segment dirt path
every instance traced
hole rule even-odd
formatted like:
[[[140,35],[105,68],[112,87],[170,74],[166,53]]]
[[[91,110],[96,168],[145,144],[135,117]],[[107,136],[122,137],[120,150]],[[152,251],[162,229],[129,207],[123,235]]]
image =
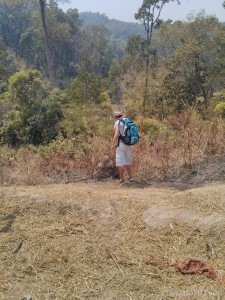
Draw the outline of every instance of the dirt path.
[[[2,188],[3,200],[16,199],[15,204],[26,199],[35,203],[50,202],[57,202],[66,205],[73,205],[78,199],[82,199],[82,209],[98,209],[104,216],[112,210],[112,202],[119,206],[123,206],[123,209],[128,210],[130,201],[135,202],[138,206],[143,206],[143,215],[144,219],[150,227],[157,229],[161,226],[165,226],[170,221],[179,221],[190,225],[194,222],[199,222],[199,225],[206,225],[210,226],[215,223],[223,221],[225,205],[225,185],[222,183],[209,184],[204,186],[191,189],[184,191],[180,191],[173,187],[153,186],[138,181],[134,181],[120,186],[116,181],[102,182],[92,182],[69,184],[60,184],[37,186],[29,186],[23,187],[19,186],[7,187]]]
[[[220,272],[224,271],[225,241],[225,183],[216,183],[183,191],[172,187],[148,185],[143,182],[135,182],[121,186],[112,180],[108,182],[89,182],[35,186],[7,186],[1,188],[0,229],[0,274],[0,299],[22,299],[22,295],[29,294],[35,299],[138,299],[178,299],[179,293],[186,291],[187,295],[193,288],[192,299],[206,299],[198,295],[208,286],[209,299],[225,299],[224,285],[211,280],[205,276],[183,276],[167,265],[161,266],[149,262],[149,257],[165,256],[172,260],[182,260],[190,258],[197,258],[210,264]]]

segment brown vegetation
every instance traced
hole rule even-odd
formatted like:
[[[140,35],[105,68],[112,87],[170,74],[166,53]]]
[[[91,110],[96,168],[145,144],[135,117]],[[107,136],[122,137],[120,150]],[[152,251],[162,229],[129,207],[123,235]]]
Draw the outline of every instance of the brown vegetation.
[[[220,155],[224,153],[225,149],[224,141],[225,137],[225,128],[222,120],[204,121],[198,117],[188,112],[170,118],[170,128],[165,133],[161,133],[159,128],[158,136],[153,140],[143,131],[142,136],[138,145],[132,146],[134,166],[134,174],[137,179],[154,180],[174,180],[180,177],[186,169],[193,173],[194,166],[210,157]],[[2,184],[12,184],[33,185],[57,182],[72,182],[89,178],[115,178],[114,156],[110,150],[110,145],[111,137],[107,140],[95,135],[91,141],[83,145],[83,151],[79,150],[79,145],[75,143],[73,144],[69,141],[60,142],[53,147],[49,146],[42,152],[34,148],[22,148],[18,150],[8,150],[2,153],[1,158],[1,164]],[[107,163],[103,163],[103,159],[107,157]],[[104,165],[104,171],[99,168]]]

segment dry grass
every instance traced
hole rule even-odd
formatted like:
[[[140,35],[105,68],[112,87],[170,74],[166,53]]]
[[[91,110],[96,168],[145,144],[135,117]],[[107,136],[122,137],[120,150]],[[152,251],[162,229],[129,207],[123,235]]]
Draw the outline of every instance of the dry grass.
[[[170,262],[186,260],[190,258],[200,259],[216,270],[220,276],[224,275],[225,266],[224,259],[225,248],[224,237],[224,222],[212,226],[199,228],[196,224],[189,225],[173,220],[169,223],[154,230],[150,229],[143,220],[143,213],[152,205],[160,204],[165,207],[165,213],[172,207],[185,207],[194,208],[203,216],[209,214],[213,211],[224,213],[224,190],[218,188],[183,192],[176,192],[172,190],[151,188],[141,190],[133,188],[119,187],[114,184],[80,184],[31,187],[4,187],[1,200],[0,219],[0,299],[14,300],[21,299],[24,294],[33,294],[33,300],[49,299],[108,299],[138,299],[225,299],[225,284],[211,279],[204,275],[183,275],[175,270],[173,266],[166,263],[161,257],[166,257]],[[22,246],[18,251],[17,246]],[[210,248],[206,249],[206,243]]]
[[[133,171],[136,177],[140,179],[173,179],[179,177],[184,168],[191,168],[195,163],[203,161],[208,156],[224,154],[225,150],[224,140],[225,138],[225,128],[223,120],[216,120],[212,122],[207,122],[197,118],[188,113],[171,118],[170,122],[174,129],[167,137],[160,137],[155,141],[148,141],[144,134],[138,145],[132,146],[134,162],[133,167]],[[12,151],[8,150],[0,160],[1,166],[2,184],[34,185],[56,182],[72,182],[89,177],[93,177],[97,167],[104,157],[108,156],[114,162],[114,155],[111,151],[111,138],[103,141],[101,137],[94,136],[90,144],[85,145],[85,150],[82,155],[80,149],[78,156],[71,156],[71,153],[67,153],[60,145],[54,150],[50,148],[44,155],[39,156],[35,150],[23,148],[18,151]],[[68,140],[69,150],[76,153],[76,144],[72,145]]]
[[[0,161],[1,175],[1,185],[36,185],[41,184],[45,182],[48,183],[48,179],[42,172],[40,161],[36,153],[28,149],[20,149],[19,151],[9,150],[3,154]]]

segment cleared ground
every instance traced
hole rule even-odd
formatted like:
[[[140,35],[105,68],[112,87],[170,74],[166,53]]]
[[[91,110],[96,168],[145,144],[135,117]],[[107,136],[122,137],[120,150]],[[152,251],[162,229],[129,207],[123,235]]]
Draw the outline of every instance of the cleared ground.
[[[32,300],[93,299],[107,300],[118,299],[225,299],[225,183],[213,183],[196,188],[181,190],[163,185],[150,185],[140,182],[134,182],[120,186],[116,181],[96,182],[89,182],[35,186],[5,186],[0,189],[0,299],[14,300],[21,299],[26,295],[32,295]],[[175,264],[189,259],[196,259],[205,263],[217,273],[216,279],[209,278],[208,273],[184,275],[176,270]]]

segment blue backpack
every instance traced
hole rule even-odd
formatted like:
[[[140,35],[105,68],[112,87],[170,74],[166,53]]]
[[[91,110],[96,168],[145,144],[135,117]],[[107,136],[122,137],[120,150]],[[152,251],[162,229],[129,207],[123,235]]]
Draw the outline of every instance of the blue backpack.
[[[137,125],[130,119],[125,118],[120,120],[124,125],[124,130],[122,136],[121,134],[119,138],[124,144],[129,145],[134,145],[138,143],[140,136]]]

